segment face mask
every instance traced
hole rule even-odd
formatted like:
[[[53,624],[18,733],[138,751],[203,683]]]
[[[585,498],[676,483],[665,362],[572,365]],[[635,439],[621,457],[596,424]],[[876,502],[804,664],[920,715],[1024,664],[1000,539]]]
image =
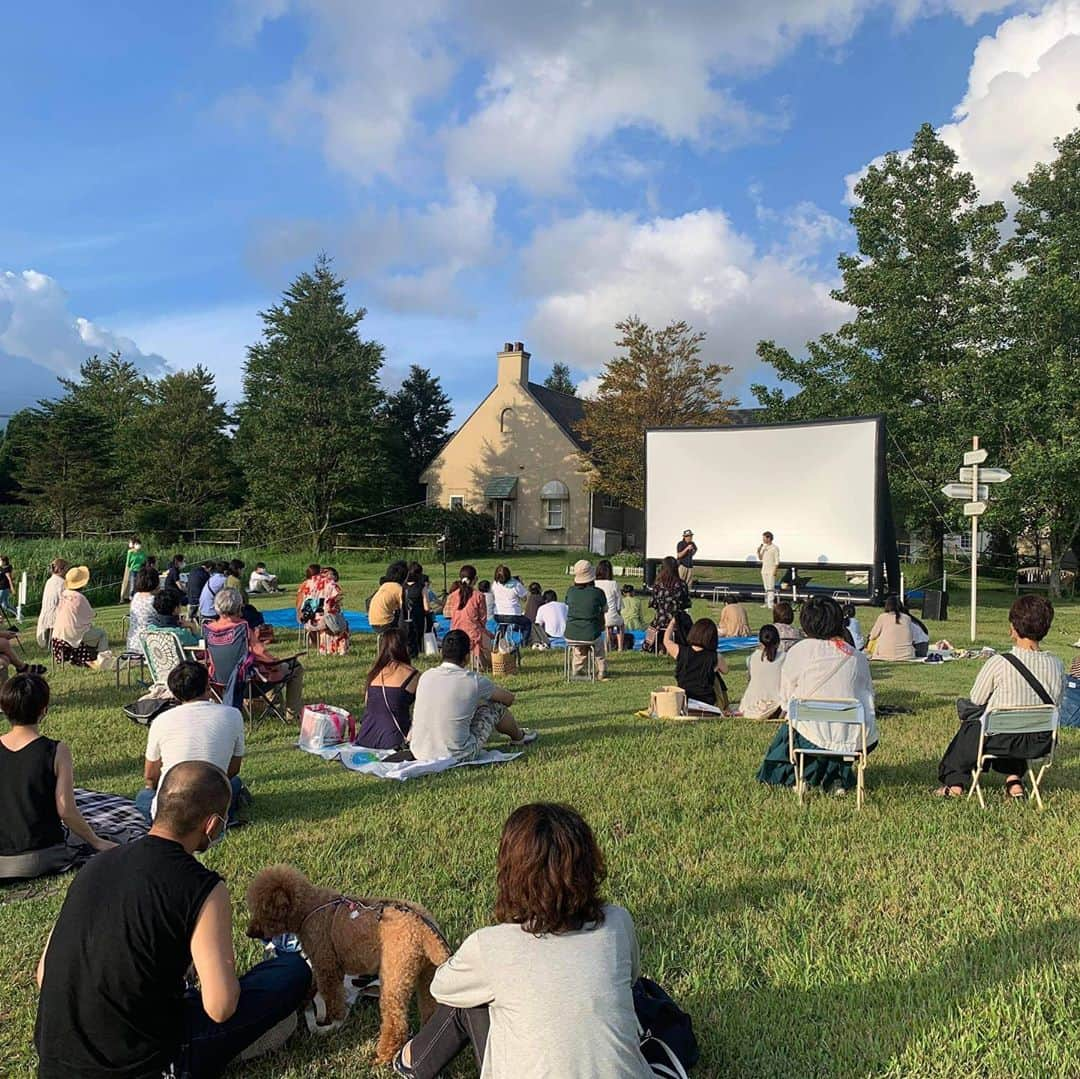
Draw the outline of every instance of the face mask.
[[[219,832],[215,836],[210,833],[206,833],[207,842],[206,851],[218,845],[224,838],[227,831],[227,819],[215,814],[213,818],[221,822],[221,827]]]

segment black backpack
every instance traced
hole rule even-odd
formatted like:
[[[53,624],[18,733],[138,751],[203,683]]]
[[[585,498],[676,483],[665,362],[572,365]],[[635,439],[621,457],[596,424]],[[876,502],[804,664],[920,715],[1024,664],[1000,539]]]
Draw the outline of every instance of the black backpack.
[[[640,977],[633,987],[633,998],[641,1034],[641,1052],[655,1075],[670,1079],[684,1079],[688,1070],[698,1062],[700,1053],[690,1016],[681,1009],[660,985],[648,978]]]

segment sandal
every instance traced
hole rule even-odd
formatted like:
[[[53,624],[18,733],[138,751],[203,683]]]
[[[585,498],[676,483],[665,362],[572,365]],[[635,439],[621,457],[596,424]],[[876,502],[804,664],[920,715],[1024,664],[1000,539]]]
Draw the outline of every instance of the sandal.
[[[1021,801],[1026,800],[1027,794],[1022,781],[1018,779],[1013,779],[1006,782],[1003,793],[1006,800],[1014,800]],[[1017,793],[1016,788],[1019,789]]]
[[[932,792],[934,797],[943,799],[950,798],[964,798],[964,791],[962,787],[956,786],[943,786],[936,789]]]

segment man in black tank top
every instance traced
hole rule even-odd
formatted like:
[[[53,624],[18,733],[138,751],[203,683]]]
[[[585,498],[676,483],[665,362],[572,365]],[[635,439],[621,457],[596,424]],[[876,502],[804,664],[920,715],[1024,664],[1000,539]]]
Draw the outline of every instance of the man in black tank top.
[[[38,1075],[47,1079],[149,1079],[218,1076],[233,1059],[274,1027],[296,1028],[295,1012],[310,991],[310,969],[302,956],[288,951],[258,965],[238,980],[235,973],[230,898],[223,880],[193,857],[223,837],[232,792],[224,772],[207,762],[189,761],[170,769],[159,791],[157,816],[147,837],[96,856],[74,879],[38,966],[37,977],[41,989],[34,1040],[40,1060]],[[202,991],[186,991],[185,974],[193,963]]]

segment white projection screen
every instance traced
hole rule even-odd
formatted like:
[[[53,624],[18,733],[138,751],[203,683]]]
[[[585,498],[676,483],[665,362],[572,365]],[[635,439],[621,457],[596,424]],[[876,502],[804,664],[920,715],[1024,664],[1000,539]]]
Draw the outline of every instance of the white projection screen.
[[[684,528],[692,528],[698,548],[696,561],[733,564],[757,562],[756,551],[763,530],[773,531],[781,556],[781,566],[875,566],[878,557],[879,487],[883,474],[880,454],[881,420],[871,418],[803,424],[722,427],[703,429],[659,429],[646,431],[646,559],[659,559],[672,554]]]

